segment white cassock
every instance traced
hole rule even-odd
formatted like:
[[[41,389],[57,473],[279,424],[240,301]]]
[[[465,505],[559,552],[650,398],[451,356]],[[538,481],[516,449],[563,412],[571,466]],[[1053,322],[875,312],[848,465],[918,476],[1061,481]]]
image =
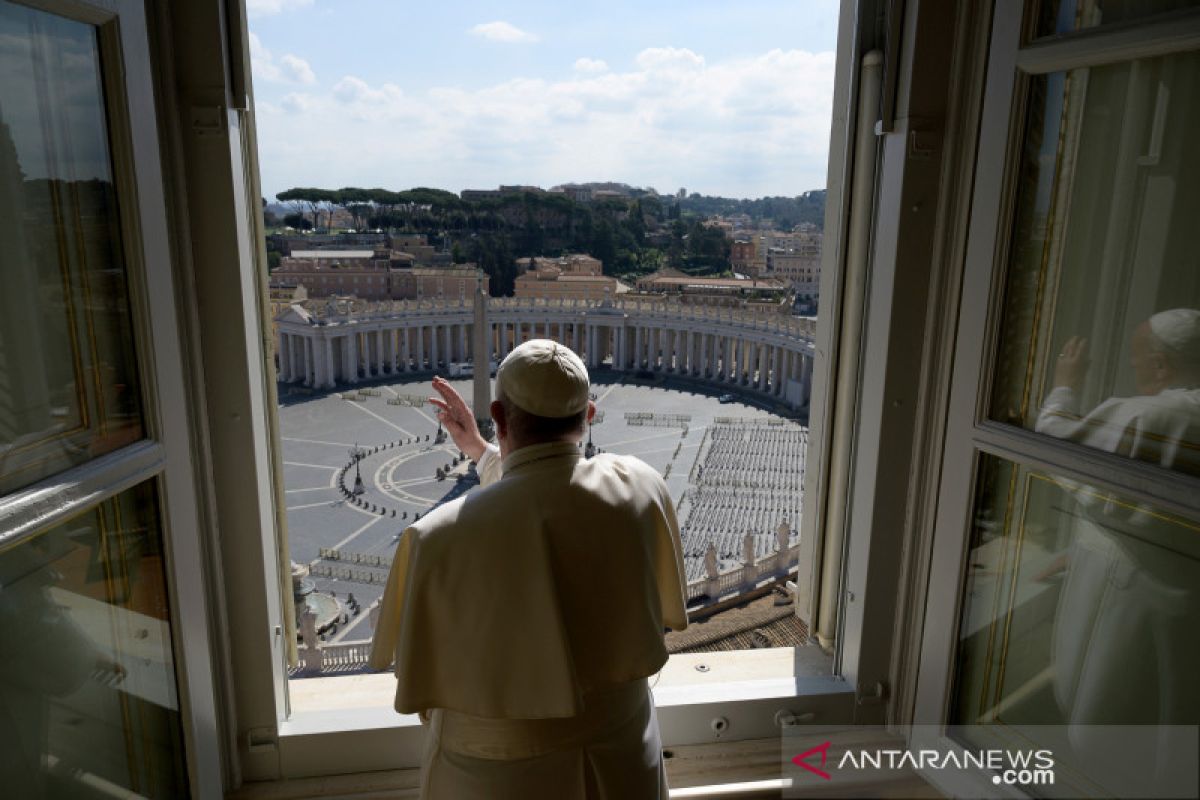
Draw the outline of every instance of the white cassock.
[[[1106,491],[1062,480],[1074,497],[1066,577],[1059,600],[1052,639],[1055,696],[1071,728],[1071,741],[1082,755],[1109,751],[1106,733],[1085,726],[1125,724],[1197,724],[1200,720],[1200,634],[1200,539],[1190,524],[1165,517],[1159,510],[1130,504]],[[1157,395],[1109,399],[1084,416],[1077,413],[1075,392],[1059,386],[1049,394],[1038,419],[1036,431],[1194,475],[1200,475],[1200,389],[1169,389]],[[1129,762],[1166,769],[1176,742],[1170,730],[1163,728],[1147,753],[1125,752],[1119,760],[1093,759],[1097,776],[1117,782],[1129,773]]]
[[[603,454],[585,461],[574,443],[550,443],[522,448],[502,460],[491,446],[477,464],[482,488],[430,512],[405,531],[396,551],[375,632],[370,665],[379,670],[394,662],[398,683],[395,707],[401,713],[427,712],[431,723],[422,776],[422,798],[630,798],[667,798],[658,727],[647,679],[665,664],[664,628],[686,628],[684,567],[677,520],[665,483],[655,470],[636,458]]]

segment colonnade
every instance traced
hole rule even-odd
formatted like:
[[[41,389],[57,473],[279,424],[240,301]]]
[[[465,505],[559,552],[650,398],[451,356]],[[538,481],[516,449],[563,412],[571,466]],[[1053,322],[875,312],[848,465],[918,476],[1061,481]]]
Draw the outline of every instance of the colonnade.
[[[752,391],[798,408],[807,404],[811,384],[812,362],[811,336],[738,320],[670,314],[651,309],[644,314],[601,304],[582,310],[553,310],[509,304],[488,313],[485,323],[489,362],[497,362],[523,340],[549,337],[574,349],[591,368],[608,367],[616,371],[657,373],[696,379]],[[470,305],[382,314],[349,313],[320,319],[295,306],[279,318],[278,360],[280,381],[325,389],[391,375],[446,370],[451,363],[469,363],[473,360],[474,324]]]

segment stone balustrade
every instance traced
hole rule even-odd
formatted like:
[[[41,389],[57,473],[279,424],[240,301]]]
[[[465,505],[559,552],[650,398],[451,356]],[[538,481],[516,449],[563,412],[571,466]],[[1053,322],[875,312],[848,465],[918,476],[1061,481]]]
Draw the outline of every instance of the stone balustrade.
[[[754,562],[745,563],[741,567],[691,582],[686,586],[686,597],[689,607],[709,605],[752,590],[769,580],[773,581],[786,576],[798,563],[799,546],[795,545]],[[331,642],[321,641],[313,628],[304,626],[303,619],[301,626],[304,643],[299,646],[300,667],[293,672],[294,676],[325,674],[359,671],[366,667],[370,652],[371,641],[367,639]],[[373,626],[378,616],[378,604],[373,604],[368,611]]]

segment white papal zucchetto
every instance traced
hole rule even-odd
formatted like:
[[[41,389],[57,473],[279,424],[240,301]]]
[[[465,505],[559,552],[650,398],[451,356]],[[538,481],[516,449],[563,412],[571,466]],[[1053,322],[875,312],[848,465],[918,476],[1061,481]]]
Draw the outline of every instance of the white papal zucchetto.
[[[1161,344],[1194,363],[1200,363],[1200,310],[1185,308],[1178,308],[1157,313],[1150,318],[1149,323],[1152,333]]]
[[[497,394],[528,413],[544,417],[561,418],[581,413],[588,408],[590,382],[586,367],[575,353],[563,345],[548,339],[532,339],[518,346],[504,359],[498,368],[496,382]]]

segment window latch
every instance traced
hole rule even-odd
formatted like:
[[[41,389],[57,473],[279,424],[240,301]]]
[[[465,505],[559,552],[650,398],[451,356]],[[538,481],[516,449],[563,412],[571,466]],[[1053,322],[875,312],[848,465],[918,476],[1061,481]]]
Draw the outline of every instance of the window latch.
[[[888,688],[886,684],[880,681],[875,683],[871,694],[867,694],[860,692],[856,701],[858,706],[875,706],[883,704],[887,700],[888,694]]]

